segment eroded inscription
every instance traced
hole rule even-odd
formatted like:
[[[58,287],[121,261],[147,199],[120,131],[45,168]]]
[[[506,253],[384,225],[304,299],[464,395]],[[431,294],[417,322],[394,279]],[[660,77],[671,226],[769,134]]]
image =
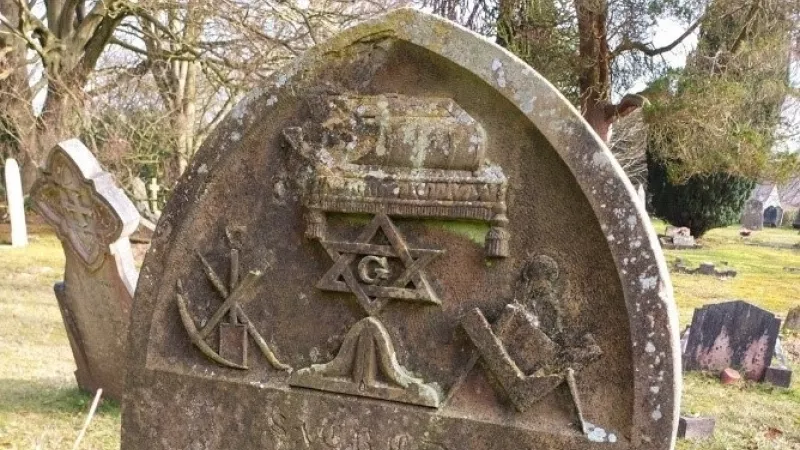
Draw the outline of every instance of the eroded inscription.
[[[415,436],[406,432],[395,433],[372,429],[362,425],[354,418],[342,420],[325,418],[317,421],[291,418],[276,408],[271,408],[267,414],[266,421],[271,432],[269,438],[265,444],[274,449],[343,450],[452,450],[446,445],[436,441],[427,436]]]

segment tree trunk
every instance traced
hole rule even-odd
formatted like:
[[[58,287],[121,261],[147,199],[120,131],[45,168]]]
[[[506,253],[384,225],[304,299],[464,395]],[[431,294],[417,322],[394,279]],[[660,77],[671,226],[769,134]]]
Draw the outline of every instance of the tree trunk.
[[[616,115],[613,107],[609,101],[611,82],[610,71],[611,55],[608,44],[606,27],[608,7],[606,0],[575,0],[575,6],[577,14],[579,37],[579,82],[581,110],[584,117],[602,139],[607,142],[610,135],[610,130]]]
[[[35,137],[36,120],[31,106],[33,93],[29,84],[25,57],[27,50],[25,43],[11,34],[0,33],[0,50],[4,55],[0,54],[0,124],[0,157],[6,158],[11,157],[16,159],[22,166],[23,187],[26,192],[36,178],[38,166],[30,151],[36,146]],[[14,26],[18,26],[19,8],[15,0],[0,0],[0,13]]]

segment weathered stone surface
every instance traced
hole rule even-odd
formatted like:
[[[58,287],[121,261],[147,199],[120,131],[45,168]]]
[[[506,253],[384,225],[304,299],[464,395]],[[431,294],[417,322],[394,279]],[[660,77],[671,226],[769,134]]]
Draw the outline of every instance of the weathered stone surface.
[[[12,247],[25,247],[28,243],[27,231],[24,207],[24,199],[19,167],[15,159],[10,158],[5,161],[4,173],[7,202],[11,233],[10,239]]]
[[[686,349],[683,356],[683,365],[685,370],[700,370],[719,371],[731,367],[741,370],[745,378],[750,380],[761,381],[773,355],[781,321],[773,314],[743,301],[732,301],[718,304],[707,305],[695,310]]]
[[[750,199],[745,204],[744,211],[743,209],[741,222],[744,227],[753,230],[759,230],[763,229],[764,223],[764,205],[762,201],[755,199]]]
[[[701,417],[681,416],[679,421],[678,432],[678,437],[687,440],[697,440],[712,437],[715,426],[715,418],[711,417]]]
[[[764,378],[764,382],[772,384],[779,387],[788,388],[791,386],[792,372],[791,368],[776,366],[767,367]]]
[[[779,206],[768,206],[764,211],[764,220],[763,222],[765,226],[773,227],[779,227],[782,225],[783,217],[783,209]]]
[[[571,105],[534,71],[496,45],[445,21],[413,10],[400,10],[353,28],[312,50],[238,105],[201,149],[165,207],[139,280],[131,331],[129,384],[123,411],[123,449],[402,449],[615,448],[668,449],[674,444],[680,383],[676,316],[666,265],[645,212],[619,165]]]
[[[784,330],[796,331],[800,331],[800,306],[796,306],[788,311],[786,318],[784,322]]]
[[[50,152],[47,163],[31,192],[34,205],[45,220],[54,227],[62,243],[66,258],[64,282],[56,284],[55,291],[77,367],[76,378],[80,387],[90,392],[102,387],[107,397],[122,399],[126,369],[126,341],[132,298],[138,276],[131,253],[128,237],[137,227],[139,216],[133,205],[117,186],[111,174],[104,172],[89,150],[80,141],[72,139],[61,143]]]

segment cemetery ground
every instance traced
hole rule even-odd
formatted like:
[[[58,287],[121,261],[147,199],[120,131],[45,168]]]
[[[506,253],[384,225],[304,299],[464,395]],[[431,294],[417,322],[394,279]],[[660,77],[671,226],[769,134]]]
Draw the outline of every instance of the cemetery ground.
[[[0,242],[0,404],[0,449],[70,449],[85,419],[92,397],[77,391],[73,374],[74,362],[52,289],[53,283],[61,279],[64,261],[58,239],[42,226],[34,225],[30,229],[32,243],[25,249],[12,249]],[[690,323],[694,307],[726,299],[743,299],[783,316],[790,307],[797,304],[800,279],[800,267],[800,249],[790,248],[800,241],[797,231],[788,229],[765,229],[744,241],[738,234],[738,226],[711,231],[703,240],[704,249],[695,250],[670,250],[665,253],[670,266],[679,257],[690,267],[709,260],[719,266],[724,262],[739,272],[735,278],[723,279],[699,275],[672,274],[682,330]],[[678,449],[775,449],[800,450],[800,336],[784,336],[784,345],[794,365],[794,380],[790,390],[747,382],[736,386],[723,386],[712,375],[688,374],[684,379],[682,412],[717,417],[715,436],[711,441],[679,442]],[[101,405],[82,444],[81,449],[115,449],[119,447],[120,410],[117,404],[106,400]],[[0,236],[8,236],[7,224],[0,224]],[[656,222],[656,230],[664,230],[664,223]]]

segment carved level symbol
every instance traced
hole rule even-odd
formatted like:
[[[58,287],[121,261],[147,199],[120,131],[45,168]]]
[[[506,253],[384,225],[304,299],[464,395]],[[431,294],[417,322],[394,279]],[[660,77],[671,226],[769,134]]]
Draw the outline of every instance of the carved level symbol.
[[[433,407],[438,407],[440,403],[440,392],[435,384],[427,384],[422,380],[413,376],[399,363],[389,334],[380,321],[369,316],[356,323],[348,332],[337,355],[331,362],[302,369],[294,373],[289,380],[289,385],[340,393],[363,396]]]
[[[198,329],[188,310],[186,295],[180,279],[177,285],[178,292],[176,297],[182,321],[193,343],[209,358],[222,365],[239,369],[247,369],[247,339],[248,335],[253,339],[261,352],[275,369],[290,371],[291,367],[280,362],[239,305],[254,297],[262,274],[258,271],[250,271],[240,283],[239,278],[239,252],[234,248],[231,252],[231,270],[230,291],[203,256],[197,253],[207,278],[224,299],[222,304],[202,328]],[[220,329],[220,350],[216,353],[205,340],[218,324]],[[220,323],[227,313],[229,317],[229,323]]]
[[[317,288],[324,290],[353,293],[357,298],[359,303],[369,315],[375,315],[392,299],[431,304],[441,304],[422,269],[436,257],[444,253],[442,250],[409,248],[405,241],[388,216],[379,213],[354,242],[320,241],[335,264],[318,282]],[[398,259],[404,268],[397,278],[392,279],[387,258]],[[391,245],[370,244],[377,234],[381,230]],[[358,264],[359,280],[354,273],[352,264],[361,255],[365,255]]]

